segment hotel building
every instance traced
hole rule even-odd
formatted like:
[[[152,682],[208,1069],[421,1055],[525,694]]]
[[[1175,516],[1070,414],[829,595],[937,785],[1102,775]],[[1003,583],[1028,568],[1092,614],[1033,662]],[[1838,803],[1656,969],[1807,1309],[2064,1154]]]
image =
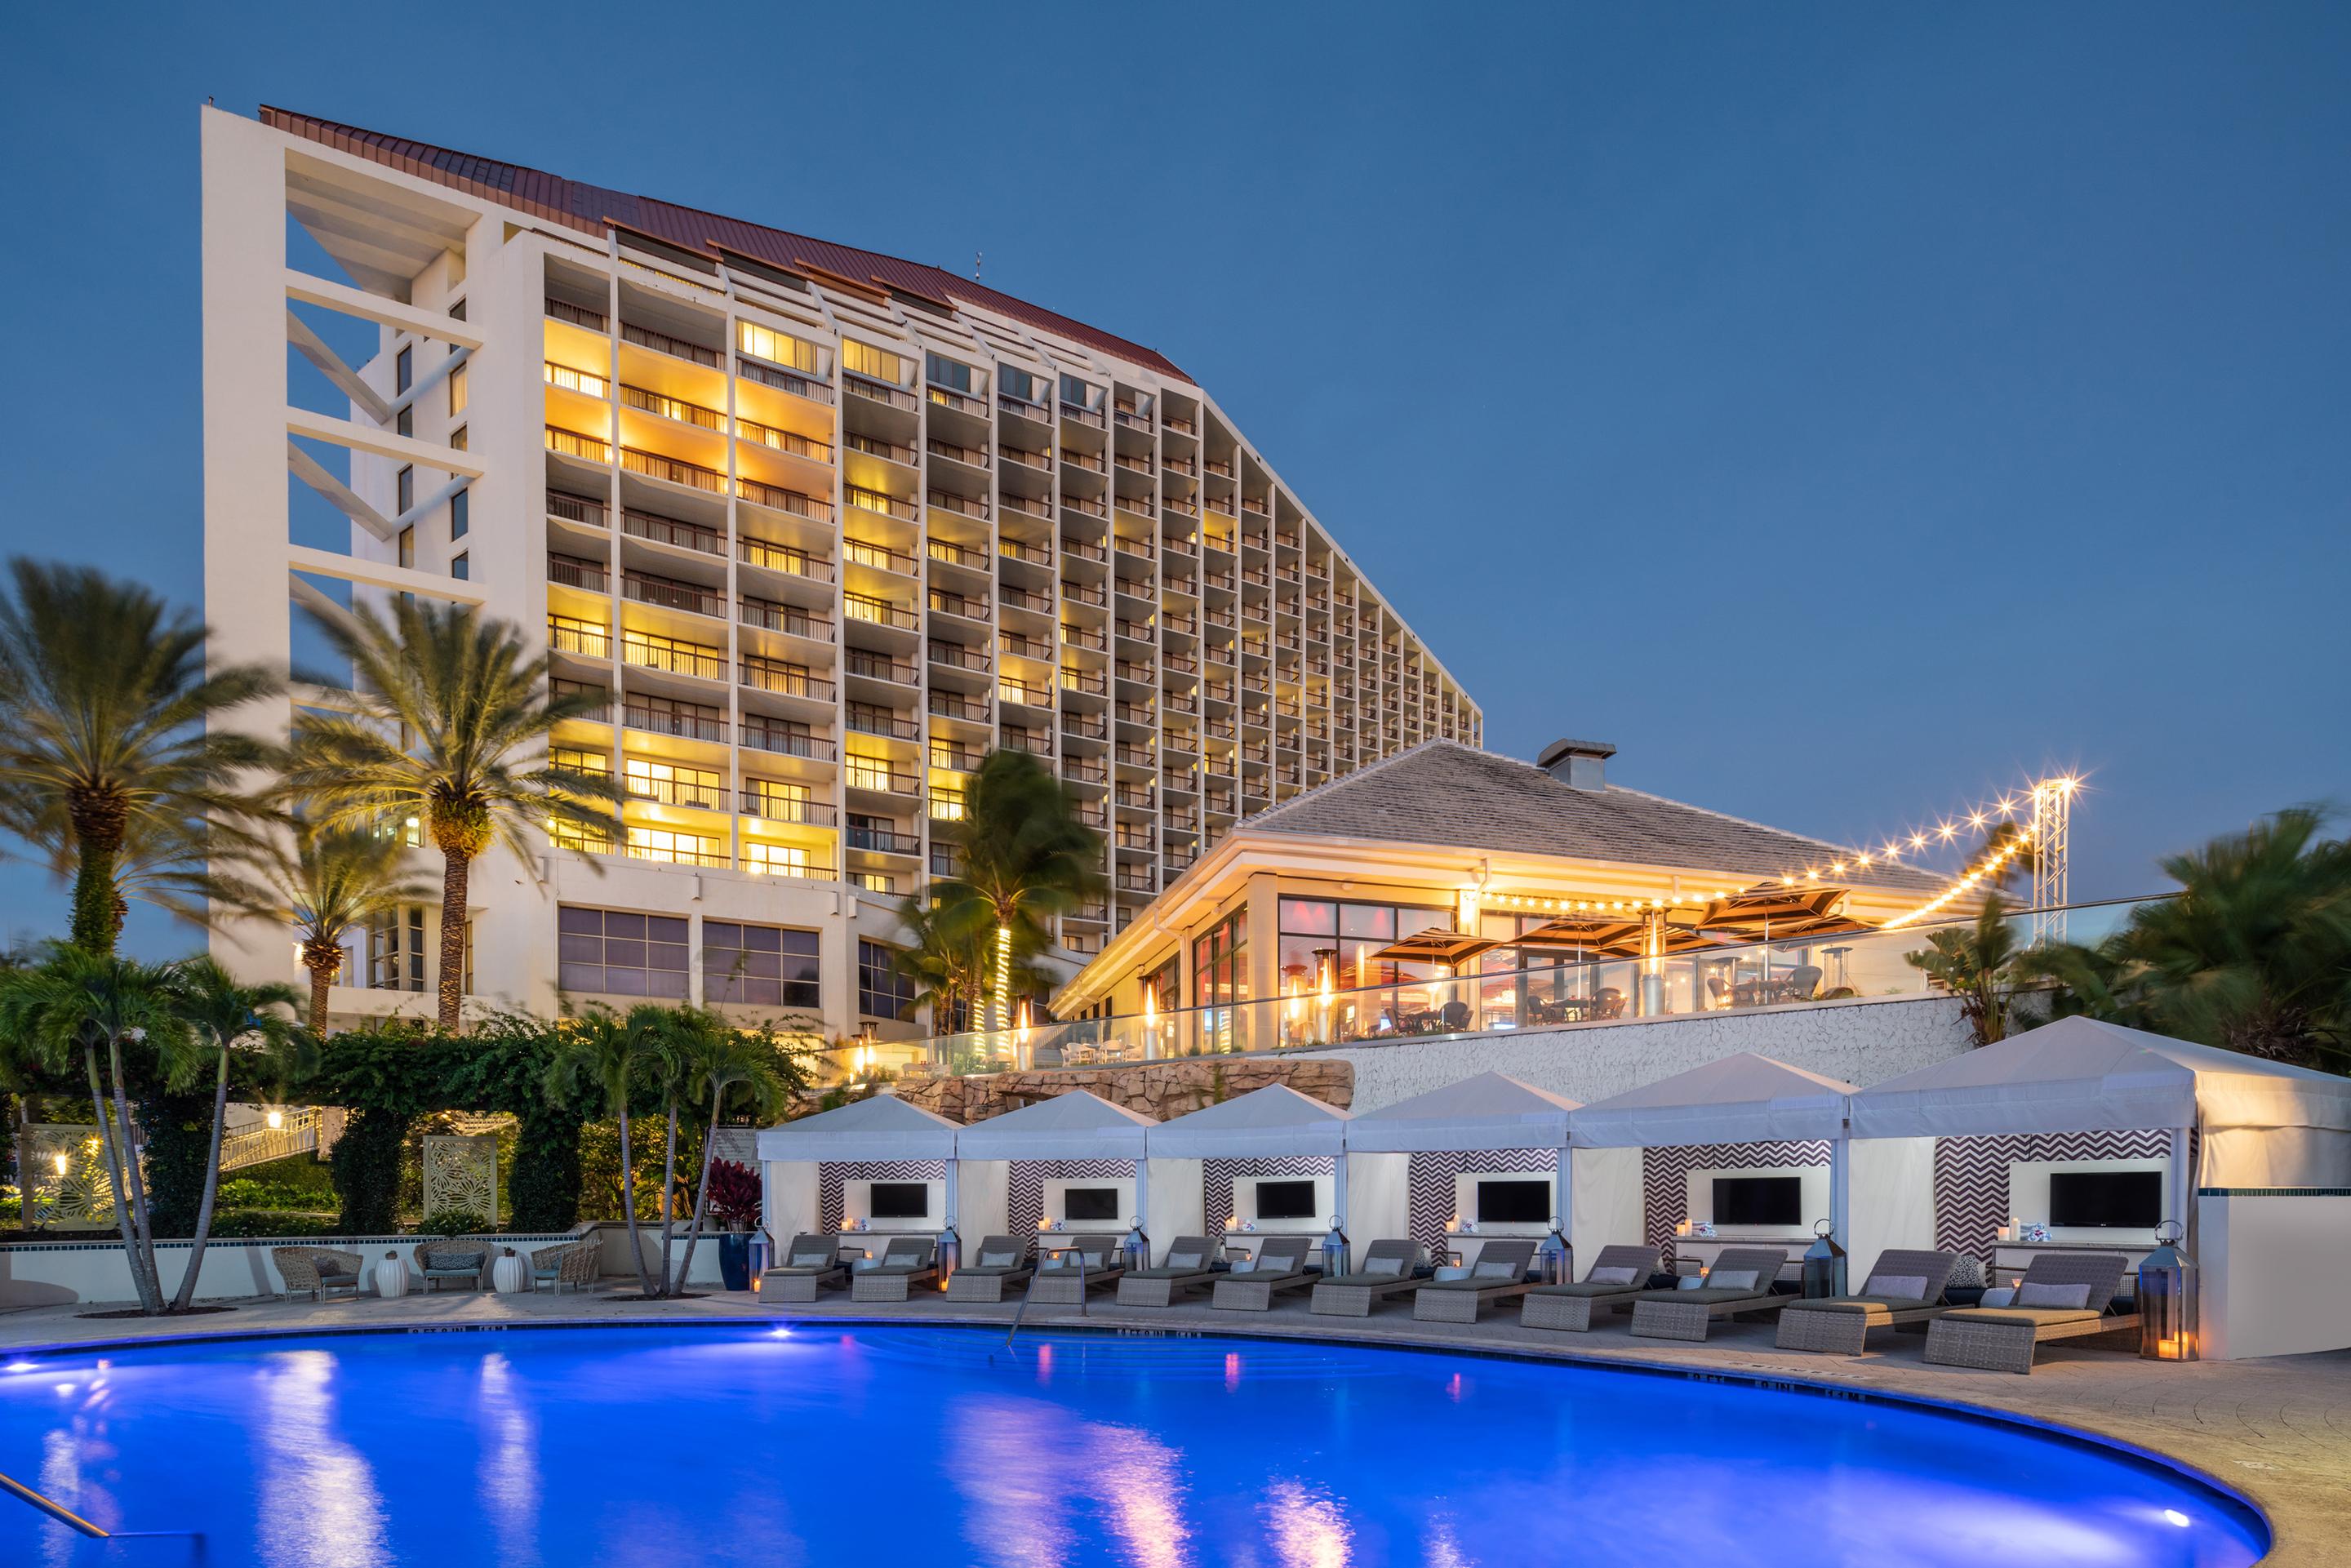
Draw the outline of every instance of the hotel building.
[[[1072,787],[1103,841],[1110,897],[1060,922],[1064,968],[1102,951],[1157,894],[1250,815],[1429,738],[1482,744],[1479,710],[1206,391],[1161,354],[940,269],[267,108],[256,119],[203,113],[206,605],[222,658],[282,660],[299,643],[294,607],[402,593],[473,604],[545,635],[558,689],[596,694],[593,716],[566,725],[555,743],[566,764],[614,776],[629,798],[617,836],[554,842],[528,864],[491,856],[474,874],[472,989],[484,1002],[549,1009],[560,999],[674,998],[819,1013],[833,1034],[911,1032],[888,959],[897,899],[953,869],[937,825],[956,817],[968,772],[997,746],[1034,753]],[[420,906],[354,944],[336,1013],[430,1010],[438,911]],[[251,923],[216,940],[247,971],[292,968],[283,934]],[[333,690],[299,687],[290,703],[334,705]]]

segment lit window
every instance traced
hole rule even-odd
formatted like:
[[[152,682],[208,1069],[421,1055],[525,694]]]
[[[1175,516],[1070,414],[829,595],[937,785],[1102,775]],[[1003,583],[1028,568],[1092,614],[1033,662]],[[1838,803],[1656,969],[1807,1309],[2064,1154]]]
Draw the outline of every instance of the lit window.
[[[746,780],[744,806],[746,810],[758,816],[788,822],[808,821],[812,793],[809,786],[754,779]]]
[[[459,364],[451,370],[448,379],[448,413],[453,420],[465,413],[468,405],[467,384],[468,365]]]
[[[623,764],[624,787],[630,795],[670,804],[720,810],[722,803],[722,779],[716,772],[643,758],[626,758]]]
[[[414,529],[411,527],[401,528],[397,541],[397,564],[402,568],[413,568],[415,563]],[[407,476],[403,470],[403,481]]]
[[[452,432],[450,438],[450,446],[453,451],[463,452],[468,450],[469,435],[466,426],[459,426]]]
[[[705,865],[724,865],[728,859],[722,841],[716,838],[664,829],[630,826],[623,852],[630,857],[666,863]]]
[[[738,320],[737,348],[742,353],[810,375],[825,376],[828,372],[824,350],[818,344],[745,320]]]
[[[811,875],[810,851],[801,846],[773,844],[747,840],[744,844],[745,869],[752,873],[805,877]]]
[[[611,768],[609,754],[582,748],[556,747],[549,749],[549,765],[556,768],[597,777],[609,777]]]
[[[899,356],[853,340],[844,340],[842,346],[842,361],[845,369],[854,373],[903,387],[909,380],[909,361]]]

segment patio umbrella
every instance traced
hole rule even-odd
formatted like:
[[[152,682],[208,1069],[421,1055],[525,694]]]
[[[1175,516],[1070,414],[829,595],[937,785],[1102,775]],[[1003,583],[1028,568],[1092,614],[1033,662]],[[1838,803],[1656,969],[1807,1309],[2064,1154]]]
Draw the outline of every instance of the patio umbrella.
[[[1576,956],[1630,956],[1641,953],[1644,921],[1594,914],[1579,914],[1558,918],[1521,934],[1509,945],[1525,950],[1575,952]]]
[[[1792,886],[1767,882],[1694,908],[1669,907],[1666,915],[1670,925],[1733,936],[1777,940],[1869,929],[1868,925],[1842,913],[1850,891],[1840,887],[1813,884]]]
[[[1435,963],[1457,967],[1504,944],[1498,941],[1432,925],[1413,936],[1405,937],[1368,956],[1374,960]]]

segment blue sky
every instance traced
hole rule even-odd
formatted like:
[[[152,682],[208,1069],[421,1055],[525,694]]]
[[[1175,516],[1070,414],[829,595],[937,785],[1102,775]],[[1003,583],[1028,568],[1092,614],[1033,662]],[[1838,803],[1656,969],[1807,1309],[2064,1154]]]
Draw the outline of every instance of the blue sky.
[[[982,251],[987,282],[1159,348],[1206,384],[1486,707],[1489,745],[1525,757],[1561,733],[1616,742],[1618,780],[1835,840],[1876,839],[2058,765],[2092,775],[2075,834],[2077,897],[2150,889],[2156,857],[2297,800],[2351,797],[2351,9],[2336,6],[1329,7],[599,7],[425,16],[399,8],[20,9],[0,69],[0,184],[20,221],[0,256],[9,375],[0,379],[0,546],[103,562],[190,599],[200,591],[196,109],[274,103],[967,270]],[[59,925],[63,903],[30,868],[0,869],[8,930]],[[189,940],[142,916],[137,945],[160,953]]]

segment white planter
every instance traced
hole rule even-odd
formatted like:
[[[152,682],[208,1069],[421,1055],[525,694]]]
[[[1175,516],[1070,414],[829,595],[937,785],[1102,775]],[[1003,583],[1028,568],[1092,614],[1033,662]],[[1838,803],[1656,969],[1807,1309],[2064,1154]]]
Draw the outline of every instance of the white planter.
[[[502,1254],[494,1260],[492,1267],[492,1282],[495,1292],[502,1294],[520,1293],[529,1289],[531,1283],[525,1259],[510,1251]]]
[[[375,1267],[375,1279],[379,1296],[387,1299],[401,1297],[407,1293],[410,1281],[410,1270],[407,1262],[395,1257],[384,1260]]]

